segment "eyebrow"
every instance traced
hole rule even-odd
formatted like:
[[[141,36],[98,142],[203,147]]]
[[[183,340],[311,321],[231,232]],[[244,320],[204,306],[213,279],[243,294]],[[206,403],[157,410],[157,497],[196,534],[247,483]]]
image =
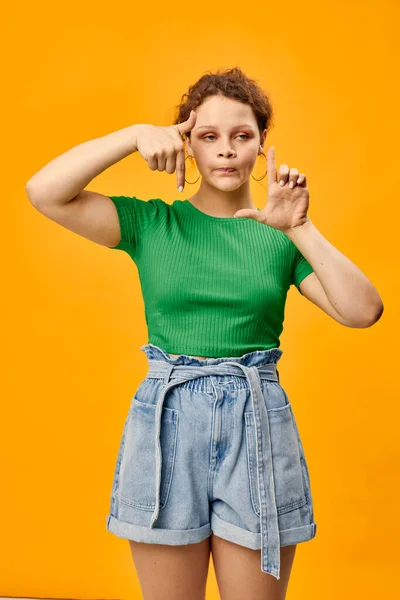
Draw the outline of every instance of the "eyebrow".
[[[216,125],[202,125],[196,128],[198,129],[198,130],[206,128],[207,129],[218,129],[218,126]],[[232,128],[233,129],[248,128],[253,129],[252,125],[250,124],[241,124],[243,125],[239,125]]]

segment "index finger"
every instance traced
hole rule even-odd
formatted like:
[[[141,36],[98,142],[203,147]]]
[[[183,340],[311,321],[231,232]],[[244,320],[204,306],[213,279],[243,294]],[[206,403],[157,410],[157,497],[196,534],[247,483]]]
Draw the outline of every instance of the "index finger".
[[[268,151],[267,166],[268,178],[268,183],[276,183],[277,181],[277,174],[275,160],[275,150],[274,146],[270,146],[269,150]]]
[[[178,151],[176,157],[176,165],[177,183],[178,191],[181,186],[182,186],[182,190],[183,192],[185,181],[185,168],[184,147],[183,149]]]

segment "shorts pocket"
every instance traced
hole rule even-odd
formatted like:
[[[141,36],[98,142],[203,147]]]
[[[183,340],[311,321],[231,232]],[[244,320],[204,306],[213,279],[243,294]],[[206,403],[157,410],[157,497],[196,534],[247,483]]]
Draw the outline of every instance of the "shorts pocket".
[[[124,504],[143,510],[154,511],[156,504],[156,405],[139,401],[133,397],[124,433],[124,441],[118,480],[115,491],[115,496]],[[160,437],[162,460],[160,496],[160,510],[166,506],[173,476],[178,428],[178,410],[162,406]]]
[[[291,404],[289,403],[281,407],[268,410],[269,423],[272,451],[272,459],[276,502],[278,514],[280,514],[294,510],[306,504],[307,500],[303,477],[303,469],[301,451],[293,418]],[[253,508],[256,514],[260,516],[260,505],[258,491],[256,451],[256,444],[255,421],[253,411],[245,412],[245,422],[247,457],[251,498]],[[265,452],[269,452],[269,447],[264,444]]]
[[[303,480],[305,491],[306,496],[311,508],[311,516],[313,520],[313,501],[311,487],[310,477],[307,460],[305,454],[304,447],[300,435],[295,416],[293,414],[293,422],[297,437],[300,451],[301,463],[302,464]]]

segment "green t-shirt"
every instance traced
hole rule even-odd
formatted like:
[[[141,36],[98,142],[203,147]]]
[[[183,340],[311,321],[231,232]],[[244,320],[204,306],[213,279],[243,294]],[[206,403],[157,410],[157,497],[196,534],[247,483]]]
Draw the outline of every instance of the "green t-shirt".
[[[137,266],[142,290],[148,334],[148,342],[160,347],[170,353],[215,357],[240,356],[245,353],[279,347],[283,327],[285,303],[289,287],[294,284],[300,292],[299,283],[314,270],[289,237],[279,230],[249,218],[217,217],[206,215],[187,200],[175,200],[171,205],[160,199],[142,200],[135,197],[109,196],[116,206],[121,230],[121,242],[113,248],[127,252]]]

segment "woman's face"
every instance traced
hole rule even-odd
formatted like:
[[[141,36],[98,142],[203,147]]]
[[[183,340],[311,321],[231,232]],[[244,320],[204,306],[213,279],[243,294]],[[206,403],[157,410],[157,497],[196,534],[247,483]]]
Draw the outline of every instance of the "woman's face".
[[[234,190],[241,186],[250,176],[255,164],[258,155],[262,150],[265,141],[266,133],[265,129],[261,140],[256,119],[251,107],[233,99],[218,95],[208,97],[196,110],[197,117],[195,125],[191,131],[191,138],[187,141],[188,151],[195,159],[197,167],[204,179],[213,186],[221,190]],[[236,169],[229,175],[217,170],[222,167]]]

